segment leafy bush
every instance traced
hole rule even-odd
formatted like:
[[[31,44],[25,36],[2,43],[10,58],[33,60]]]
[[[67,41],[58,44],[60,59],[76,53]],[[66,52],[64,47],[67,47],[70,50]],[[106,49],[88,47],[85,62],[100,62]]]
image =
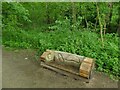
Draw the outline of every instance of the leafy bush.
[[[6,28],[6,29],[13,28],[23,25],[23,22],[30,22],[32,21],[28,18],[29,14],[29,11],[23,7],[23,5],[19,3],[13,2],[3,2],[2,5],[2,17],[3,25],[3,29]]]
[[[35,48],[39,49],[38,53],[39,57],[46,49],[50,49],[64,51],[77,54],[88,57],[95,58],[96,60],[96,68],[97,70],[106,72],[116,76],[120,76],[119,72],[118,71],[120,65],[118,63],[118,51],[119,53],[118,46],[118,35],[114,34],[106,34],[104,38],[105,38],[104,43],[104,45],[106,46],[102,47],[101,41],[98,34],[94,33],[95,32],[83,31],[73,31],[75,32],[69,31],[63,31],[45,32],[40,32],[38,33],[33,31],[29,32],[21,30],[15,31],[5,31],[4,29],[3,34],[3,43],[6,47],[7,46],[18,48]]]
[[[54,25],[50,26],[49,29],[52,30],[61,30],[59,31],[64,30],[69,30],[70,28],[70,21],[66,16],[66,19],[64,20],[56,20]]]

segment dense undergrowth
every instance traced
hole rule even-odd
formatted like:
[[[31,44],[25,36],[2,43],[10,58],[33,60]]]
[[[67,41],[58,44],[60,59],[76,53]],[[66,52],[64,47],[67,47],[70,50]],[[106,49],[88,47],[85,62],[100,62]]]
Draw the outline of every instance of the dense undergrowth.
[[[12,31],[9,29],[3,31],[3,41],[2,41],[5,46],[16,48],[29,48],[38,49],[38,53],[37,54],[38,56],[43,53],[46,49],[50,49],[63,51],[73,53],[84,56],[90,57],[95,59],[96,61],[96,69],[100,71],[103,71],[110,74],[118,77],[120,76],[119,69],[118,67],[120,66],[118,63],[118,52],[119,54],[118,45],[118,35],[113,33],[114,34],[106,34],[104,37],[104,47],[102,47],[101,39],[100,38],[99,34],[94,33],[96,32],[92,32],[85,30],[80,30],[72,32],[73,31],[57,31],[41,32],[31,31],[31,32],[23,30],[17,30],[17,31],[13,29],[13,31]]]
[[[2,44],[7,47],[23,49],[27,48],[38,49],[36,56],[40,56],[46,49],[50,49],[63,51],[73,53],[84,56],[92,58],[94,58],[96,62],[96,70],[105,72],[112,76],[119,77],[120,77],[120,72],[119,74],[120,69],[120,65],[118,62],[119,51],[118,46],[118,35],[115,33],[119,32],[120,18],[120,7],[119,3],[114,3],[110,2],[106,3],[94,3],[96,2],[86,3],[81,2],[79,3],[70,3],[72,2],[64,3],[43,3],[39,2],[27,3],[29,2],[24,3],[20,3],[16,2],[12,3],[8,2],[3,2],[5,3],[2,3],[2,36]],[[103,46],[104,43],[104,48]]]

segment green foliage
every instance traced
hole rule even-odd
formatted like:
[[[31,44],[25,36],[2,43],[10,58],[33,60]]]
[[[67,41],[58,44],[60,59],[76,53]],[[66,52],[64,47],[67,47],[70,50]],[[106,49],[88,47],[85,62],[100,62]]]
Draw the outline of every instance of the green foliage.
[[[60,30],[58,31],[66,30],[70,30],[70,26],[71,28],[70,24],[70,20],[66,17],[66,19],[64,20],[56,20],[54,25],[47,27],[51,30]]]
[[[96,33],[87,31],[75,31],[73,32],[69,30],[67,32],[63,30],[61,31],[55,30],[57,31],[51,32],[40,32],[38,33],[33,31],[29,32],[23,31],[24,30],[20,30],[16,32],[7,31],[7,34],[4,30],[3,33],[4,37],[3,39],[3,43],[6,47],[7,46],[15,48],[32,48],[39,49],[38,53],[39,57],[46,49],[50,49],[64,51],[77,54],[84,56],[90,57],[96,59],[96,64],[97,70],[102,71],[118,76],[120,76],[118,70],[119,69],[118,66],[119,66],[118,61],[118,35],[114,34],[106,34],[104,44],[105,42],[105,46],[104,49],[101,45],[101,42],[99,37]]]
[[[58,3],[44,2],[46,3],[41,2],[27,3],[26,2],[22,3],[9,3],[6,2],[2,3],[2,13],[3,29],[2,33],[3,37],[2,40],[2,44],[9,47],[18,48],[29,48],[38,49],[38,51],[37,55],[40,56],[46,49],[50,49],[64,51],[96,59],[96,70],[102,71],[118,77],[120,77],[119,70],[120,65],[118,63],[118,34],[114,33],[105,33],[104,37],[104,47],[102,47],[102,44],[98,30],[100,30],[98,21],[97,16],[96,3],[90,2],[92,3],[75,3],[75,11],[76,15],[73,15],[72,6],[73,5],[71,2],[65,3]],[[113,4],[113,8],[109,8],[108,3],[98,3],[99,10],[100,14],[100,20],[101,18],[102,25],[111,23],[109,24],[114,27],[112,28],[113,32],[117,32],[114,30],[119,27],[117,27],[119,19],[118,18],[119,14],[118,13],[119,4],[115,3],[111,3]],[[73,20],[73,16],[77,16],[74,25],[72,22]],[[109,12],[112,12],[112,17],[108,17],[111,13]],[[71,29],[74,28],[74,30]],[[32,22],[30,23],[27,22]]]
[[[6,28],[10,29],[8,28],[14,28],[22,25],[22,22],[26,21],[30,22],[29,17],[28,19],[29,14],[28,10],[25,9],[22,5],[22,4],[14,2],[14,3],[3,2],[2,5],[2,16],[3,26],[3,30],[4,28],[8,29]]]

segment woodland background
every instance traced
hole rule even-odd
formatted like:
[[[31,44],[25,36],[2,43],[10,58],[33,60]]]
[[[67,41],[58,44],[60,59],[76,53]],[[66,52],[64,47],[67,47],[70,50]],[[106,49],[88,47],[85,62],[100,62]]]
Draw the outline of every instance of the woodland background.
[[[19,2],[3,2],[2,5],[2,41],[1,43],[6,47],[16,48],[21,49],[25,49],[30,48],[39,50],[38,51],[35,56],[40,56],[46,49],[50,49],[63,51],[73,53],[84,56],[90,57],[96,59],[96,70],[101,71],[107,73],[112,77],[120,77],[120,72],[119,74],[120,69],[120,65],[118,62],[119,51],[118,46],[118,41],[119,37],[118,33],[120,29],[120,3],[110,2],[77,2]]]

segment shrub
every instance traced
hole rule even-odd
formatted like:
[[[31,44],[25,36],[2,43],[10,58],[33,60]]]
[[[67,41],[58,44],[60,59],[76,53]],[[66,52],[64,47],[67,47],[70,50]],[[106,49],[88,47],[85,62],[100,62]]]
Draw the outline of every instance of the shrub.
[[[46,49],[50,49],[64,51],[77,54],[88,57],[95,58],[96,60],[96,68],[97,70],[106,72],[116,76],[120,76],[119,72],[118,71],[120,65],[118,63],[118,51],[119,53],[118,46],[118,35],[114,34],[106,34],[104,38],[105,38],[104,43],[105,46],[103,48],[101,42],[99,35],[93,32],[87,31],[73,31],[75,32],[69,31],[63,31],[45,32],[41,32],[37,33],[33,31],[34,32],[29,32],[21,30],[15,31],[8,31],[8,29],[6,33],[6,31],[3,31],[3,43],[6,47],[7,46],[18,48],[30,48],[39,49],[37,55],[40,56]]]

